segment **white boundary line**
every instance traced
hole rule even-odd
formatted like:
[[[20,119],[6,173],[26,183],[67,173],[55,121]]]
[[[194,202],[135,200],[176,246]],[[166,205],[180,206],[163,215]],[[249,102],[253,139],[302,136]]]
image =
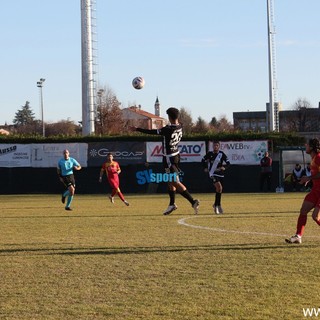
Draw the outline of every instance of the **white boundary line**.
[[[205,226],[201,226],[188,223],[187,220],[195,219],[196,218],[201,218],[198,216],[193,216],[191,217],[182,218],[178,220],[178,224],[188,227],[205,230],[213,231],[223,233],[246,234],[249,235],[270,236],[285,237],[288,237],[288,235],[263,232],[254,232],[246,231],[230,230],[219,228],[214,228]],[[306,236],[304,237],[313,238],[320,238],[320,236]]]

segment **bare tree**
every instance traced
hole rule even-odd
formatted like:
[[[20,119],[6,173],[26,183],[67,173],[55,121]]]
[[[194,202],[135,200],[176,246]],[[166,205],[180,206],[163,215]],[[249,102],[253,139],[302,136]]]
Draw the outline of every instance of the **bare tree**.
[[[308,128],[312,126],[312,119],[308,119],[307,115],[308,115],[307,109],[313,108],[312,107],[311,103],[307,100],[306,99],[298,98],[298,99],[293,105],[293,109],[298,111],[297,118],[295,122],[295,130],[302,132],[308,131],[310,129]]]
[[[231,122],[229,121],[228,120],[226,116],[224,115],[220,117],[217,123],[217,129],[220,131],[233,131],[234,128]]]
[[[124,121],[122,116],[122,112],[120,107],[121,105],[112,89],[108,88],[104,90],[99,90],[100,93],[99,98],[97,110],[96,125],[96,134],[116,134],[124,132]]]
[[[212,117],[212,119],[209,124],[210,131],[214,132],[227,131],[233,131],[234,127],[232,123],[229,121],[225,115],[224,115],[217,119],[216,117]]]
[[[47,136],[57,136],[61,135],[66,136],[74,136],[80,134],[81,129],[79,125],[77,125],[72,121],[66,120],[62,120],[56,123],[46,124],[46,132]]]
[[[298,98],[296,102],[295,101],[292,107],[292,109],[297,110],[309,108],[312,108],[312,106],[310,102],[305,98]]]
[[[192,123],[192,118],[190,112],[187,111],[186,108],[182,107],[180,110],[179,122],[182,124],[184,133],[186,133],[187,134],[192,132],[193,122]]]
[[[195,133],[207,133],[209,129],[209,125],[208,124],[205,120],[200,117],[198,117],[198,118],[193,128],[192,127],[192,132]]]

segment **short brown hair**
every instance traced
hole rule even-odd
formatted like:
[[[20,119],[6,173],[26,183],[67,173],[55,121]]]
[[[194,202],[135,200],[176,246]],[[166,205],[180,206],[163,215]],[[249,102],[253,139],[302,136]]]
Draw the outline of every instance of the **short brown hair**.
[[[312,138],[314,139],[310,139],[308,143],[310,148],[315,152],[318,153],[320,153],[320,143],[318,139],[316,138]]]
[[[179,117],[180,112],[179,111],[177,108],[171,107],[167,109],[166,112],[169,117],[174,120],[177,120]]]

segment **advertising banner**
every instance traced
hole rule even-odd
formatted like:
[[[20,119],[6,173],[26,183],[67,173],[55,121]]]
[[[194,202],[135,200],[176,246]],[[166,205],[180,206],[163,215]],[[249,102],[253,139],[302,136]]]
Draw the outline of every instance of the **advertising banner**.
[[[87,151],[88,147],[87,143],[51,143],[49,144],[32,144],[31,147],[32,158],[31,161],[31,166],[37,168],[44,168],[57,167],[58,162],[63,156],[63,150],[68,149],[70,153],[70,157],[75,158],[79,162],[82,167],[87,167]]]
[[[88,143],[88,167],[99,167],[106,161],[106,157],[108,153],[112,153],[115,161],[119,162],[120,165],[137,164],[146,162],[145,142],[137,142],[115,141],[110,142],[106,142]]]
[[[206,152],[206,145],[204,141],[181,141],[179,145],[180,156],[181,158],[181,162],[200,162]],[[163,151],[161,142],[146,142],[147,150],[147,162],[153,163],[156,162],[162,162]]]
[[[220,142],[220,150],[224,152],[228,157],[231,165],[260,165],[260,161],[264,154],[264,152],[268,150],[268,141],[266,140],[260,141],[226,141]],[[209,150],[213,150],[211,141],[209,145]]]
[[[31,165],[31,150],[30,145],[20,144],[0,144],[0,167],[30,167]]]

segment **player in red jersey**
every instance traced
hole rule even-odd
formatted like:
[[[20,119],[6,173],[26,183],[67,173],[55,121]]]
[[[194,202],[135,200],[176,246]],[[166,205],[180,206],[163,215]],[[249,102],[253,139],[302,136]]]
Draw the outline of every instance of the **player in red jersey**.
[[[112,189],[111,196],[109,196],[110,201],[114,204],[114,196],[117,194],[122,201],[128,206],[129,206],[129,204],[125,199],[119,187],[119,175],[121,171],[120,167],[118,162],[114,161],[112,153],[108,153],[107,157],[107,161],[102,165],[100,172],[99,182],[102,182],[102,177],[104,173],[105,172],[106,172],[107,178],[110,185]]]
[[[293,243],[300,244],[302,241],[302,237],[307,221],[307,213],[313,209],[312,216],[313,220],[320,226],[320,144],[319,140],[314,138],[315,139],[310,139],[306,145],[306,153],[311,155],[311,160],[311,176],[302,176],[300,182],[302,184],[307,184],[311,179],[313,184],[311,190],[305,197],[301,207],[299,217],[298,217],[296,234],[289,238],[284,240],[288,243]]]

